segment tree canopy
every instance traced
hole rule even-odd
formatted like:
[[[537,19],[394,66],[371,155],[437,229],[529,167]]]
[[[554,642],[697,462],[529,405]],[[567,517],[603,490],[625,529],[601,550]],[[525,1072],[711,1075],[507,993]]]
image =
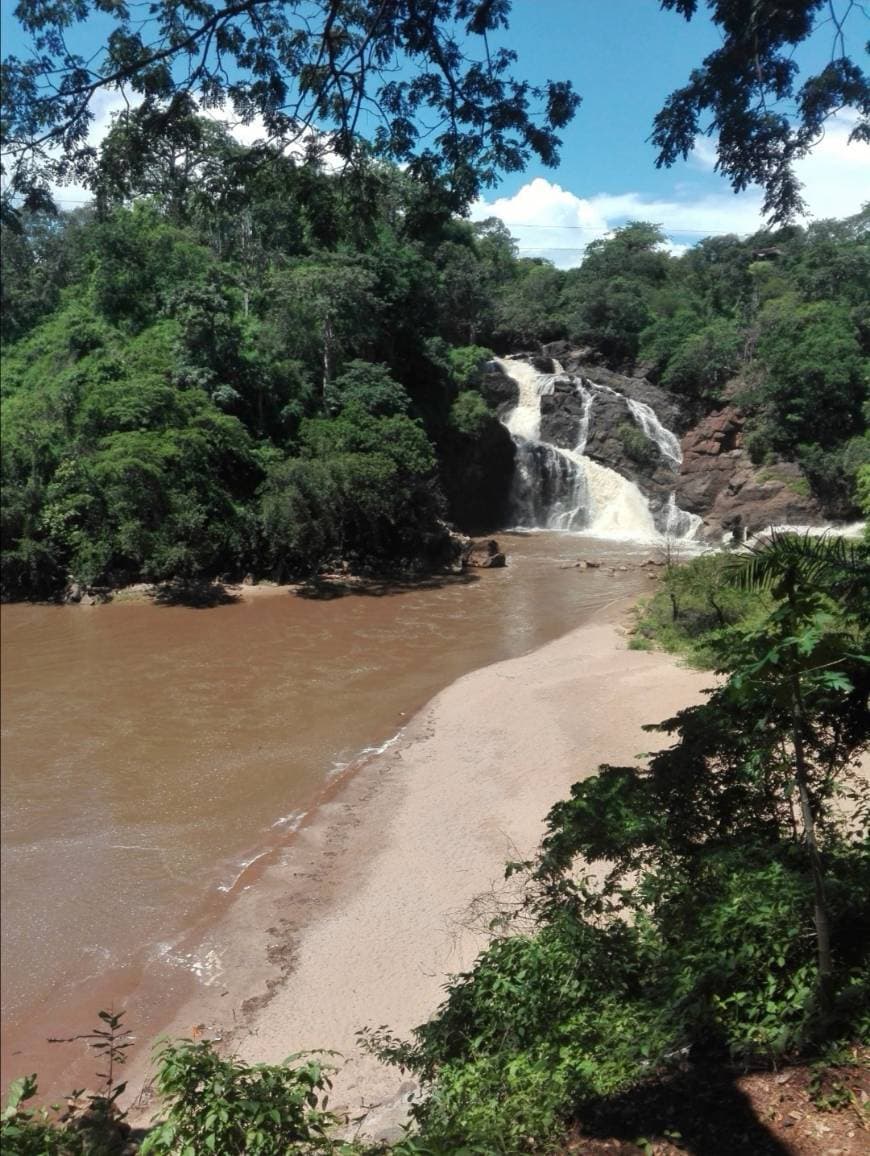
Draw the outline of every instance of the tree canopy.
[[[692,72],[687,83],[672,93],[655,119],[652,140],[659,150],[657,165],[670,165],[680,156],[685,158],[693,148],[699,131],[716,136],[717,166],[738,192],[755,182],[765,190],[765,211],[775,223],[793,217],[803,206],[793,165],[819,140],[825,121],[835,112],[851,106],[859,115],[849,139],[870,141],[870,80],[847,52],[850,17],[866,19],[866,11],[852,0],[795,0],[785,5],[774,0],[707,0],[704,5],[721,31],[722,44]],[[806,41],[828,34],[831,54],[822,69],[798,85],[800,68],[794,54]],[[700,7],[699,0],[661,0],[661,7],[677,11],[690,21]]]
[[[217,2],[156,0],[144,21],[136,6],[104,0],[19,0],[14,13],[33,43],[30,54],[3,60],[2,146],[8,165],[7,192],[34,205],[47,197],[48,182],[90,179],[97,155],[87,139],[97,92],[120,90],[140,104],[135,120],[146,135],[168,143],[194,107],[226,110],[243,123],[262,117],[267,142],[313,154],[326,149],[346,161],[356,156],[364,139],[383,157],[408,164],[417,175],[446,177],[460,203],[503,172],[522,170],[533,156],[548,166],[558,163],[560,131],[570,122],[581,100],[567,80],[534,85],[516,76],[517,54],[496,43],[510,18],[511,0],[224,0]],[[661,5],[690,20],[704,9],[721,30],[722,43],[665,102],[652,127],[659,165],[670,165],[691,151],[699,132],[715,136],[719,169],[738,191],[755,181],[766,191],[766,210],[774,221],[786,220],[801,209],[800,187],[792,166],[818,139],[827,117],[846,106],[858,111],[852,139],[870,140],[870,83],[849,52],[848,33],[864,9],[852,0],[803,0],[785,5],[769,0],[662,0]],[[808,42],[829,36],[830,58],[821,70],[800,80],[795,52]],[[86,28],[99,37],[108,24],[104,43],[90,56],[74,47]]]
[[[458,194],[465,199],[500,172],[522,169],[533,154],[549,166],[558,161],[558,130],[570,121],[580,101],[569,82],[551,81],[536,87],[514,77],[515,52],[489,47],[488,36],[507,24],[510,0],[293,0],[231,0],[221,3],[157,1],[144,25],[134,7],[101,0],[52,4],[21,0],[15,12],[24,30],[32,36],[35,52],[23,61],[10,56],[3,64],[4,149],[12,161],[11,189],[21,192],[37,189],[48,171],[61,179],[89,171],[95,156],[86,139],[92,118],[91,98],[101,90],[127,89],[139,99],[151,133],[165,138],[195,99],[204,110],[228,107],[243,124],[261,116],[270,143],[299,144],[311,154],[325,147],[346,161],[354,156],[364,135],[380,153],[396,161],[409,161],[415,173],[447,175]],[[102,47],[89,59],[69,46],[69,32],[98,15],[112,21],[112,29]]]

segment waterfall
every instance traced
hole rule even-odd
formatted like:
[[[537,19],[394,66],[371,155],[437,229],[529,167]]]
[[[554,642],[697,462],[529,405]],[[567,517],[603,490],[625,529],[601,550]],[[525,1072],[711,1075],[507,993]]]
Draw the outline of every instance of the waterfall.
[[[553,393],[556,380],[564,375],[557,363],[555,373],[540,373],[527,360],[495,359],[500,369],[518,385],[518,403],[502,419],[516,445],[516,464],[511,499],[516,524],[523,527],[587,533],[597,537],[647,541],[660,539],[647,499],[633,482],[585,455],[596,391],[616,392],[609,387],[574,378],[574,390],[582,404],[576,447],[569,450],[551,445],[540,438],[542,396]],[[662,425],[651,407],[625,399],[636,421],[671,463],[678,465],[681,459],[679,439]],[[664,534],[677,537],[692,537],[702,520],[679,509],[672,494],[665,515]]]
[[[581,398],[583,406],[578,434],[578,442],[576,448],[576,453],[584,454],[588,438],[594,395],[594,391],[588,388],[582,381],[578,381],[576,388],[577,392]]]
[[[701,525],[703,520],[699,515],[690,513],[679,508],[676,504],[675,494],[671,493],[668,500],[664,533],[667,538],[693,539]]]
[[[647,404],[626,398],[630,412],[647,437],[656,444],[661,453],[678,467],[682,462],[682,453],[679,439],[669,430],[661,424],[654,410]]]
[[[507,361],[495,359],[503,371],[517,383],[519,391],[517,406],[506,416],[505,424],[512,435],[536,443],[539,439],[540,425],[540,397],[553,392],[553,385],[558,374],[541,374],[529,362],[516,360]]]

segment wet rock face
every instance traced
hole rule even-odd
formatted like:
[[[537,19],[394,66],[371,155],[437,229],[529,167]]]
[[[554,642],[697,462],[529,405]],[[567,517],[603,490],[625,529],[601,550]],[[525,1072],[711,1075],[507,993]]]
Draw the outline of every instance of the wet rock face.
[[[626,427],[642,435],[628,406],[628,398],[650,405],[667,428],[679,430],[682,417],[679,405],[668,393],[644,379],[629,378],[587,363],[580,364],[576,371],[568,371],[567,363],[573,363],[573,358],[561,350],[564,360],[555,354],[556,361],[566,369],[565,375],[555,380],[552,393],[541,398],[541,438],[559,448],[576,449],[581,433],[585,399],[577,388],[578,378],[593,395],[584,453],[593,460],[615,471],[635,483],[644,494],[659,528],[665,530],[665,513],[669,496],[674,490],[677,475],[674,463],[660,453],[655,443],[647,439],[642,460],[633,454],[622,433]]]
[[[508,522],[510,490],[514,474],[515,446],[506,428],[493,418],[474,438],[449,430],[441,442],[441,484],[448,502],[449,518],[463,531],[474,534],[490,531]],[[508,410],[515,404],[515,400],[504,405]],[[516,389],[514,383],[505,378],[508,383]]]
[[[583,401],[576,389],[574,381],[567,375],[555,380],[553,394],[544,395],[541,399],[541,438],[560,448],[570,449],[575,448],[578,442],[583,414]]]
[[[480,392],[489,406],[495,410],[496,416],[501,417],[505,413],[516,406],[519,394],[518,387],[515,381],[504,373],[497,363],[489,362],[486,367],[480,387]]]
[[[683,437],[683,462],[676,490],[676,499],[681,508],[704,516],[704,536],[715,540],[728,530],[737,534],[752,533],[772,524],[817,524],[823,520],[820,508],[808,491],[806,480],[797,464],[784,462],[767,467],[754,467],[743,447],[744,416],[736,407],[728,406],[705,418]]]

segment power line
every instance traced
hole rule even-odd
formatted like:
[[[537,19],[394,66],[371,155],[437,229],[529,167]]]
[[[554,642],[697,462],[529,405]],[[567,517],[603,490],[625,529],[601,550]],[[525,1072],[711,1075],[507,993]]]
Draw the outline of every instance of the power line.
[[[510,222],[501,221],[507,228],[573,230],[601,234],[620,227],[619,225],[590,226],[582,225],[538,224]],[[696,229],[681,227],[671,227],[661,224],[660,228],[669,235],[674,234],[706,236],[711,235],[706,228]],[[476,221],[472,224],[483,223],[480,221]]]
[[[553,229],[569,231],[579,231],[601,236],[621,226],[617,225],[606,225],[600,226],[509,222],[501,221],[507,228],[526,229]],[[694,236],[701,237],[720,235],[709,229],[695,229],[683,227],[669,227],[661,224],[662,230],[669,236]],[[519,246],[519,251],[583,252],[586,247],[537,246]],[[60,205],[88,205],[94,203],[94,198],[79,199],[67,198],[53,198]],[[481,221],[472,221],[472,225],[482,223]],[[733,233],[735,230],[725,230]],[[737,234],[747,236],[750,234]]]

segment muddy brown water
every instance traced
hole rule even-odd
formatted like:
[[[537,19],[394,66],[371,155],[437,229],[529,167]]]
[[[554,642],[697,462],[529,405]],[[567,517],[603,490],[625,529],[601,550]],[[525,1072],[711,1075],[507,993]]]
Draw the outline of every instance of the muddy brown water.
[[[612,566],[649,557],[651,549],[550,534],[499,535],[510,559],[505,570],[475,572],[470,581],[448,581],[320,600],[266,590],[235,604],[203,609],[118,602],[101,607],[3,606],[3,1081],[38,1069],[46,1094],[59,1095],[62,1064],[47,1037],[87,1030],[101,1007],[124,1007],[147,971],[168,1005],[181,986],[202,977],[182,946],[197,922],[217,917],[258,857],[287,841],[333,777],[366,750],[387,742],[432,695],[469,670],[529,651],[593,617],[609,603],[652,585],[636,568],[614,574],[566,567],[578,557],[595,557]],[[155,1034],[166,1011],[159,996],[150,1000],[148,1022],[137,1025],[141,1039]]]

